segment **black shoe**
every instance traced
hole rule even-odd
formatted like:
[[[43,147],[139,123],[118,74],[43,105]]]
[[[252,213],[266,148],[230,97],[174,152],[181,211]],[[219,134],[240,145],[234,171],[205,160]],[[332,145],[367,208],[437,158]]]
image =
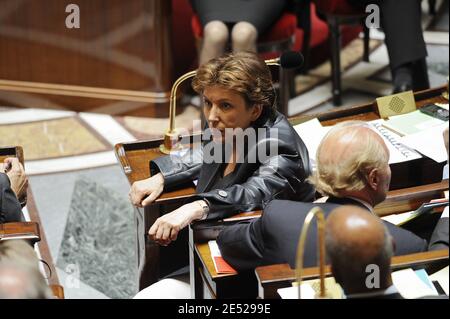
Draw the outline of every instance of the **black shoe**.
[[[430,88],[429,78],[428,76],[426,59],[424,58],[412,63],[413,79],[413,89],[414,91],[418,91],[425,90]]]
[[[398,67],[392,71],[393,85],[393,94],[408,91],[413,89],[413,68],[411,63],[407,63],[409,64],[405,64]]]
[[[394,84],[393,93],[391,94],[395,94],[412,90],[413,88],[411,83],[403,82],[404,83],[399,83],[395,85]]]

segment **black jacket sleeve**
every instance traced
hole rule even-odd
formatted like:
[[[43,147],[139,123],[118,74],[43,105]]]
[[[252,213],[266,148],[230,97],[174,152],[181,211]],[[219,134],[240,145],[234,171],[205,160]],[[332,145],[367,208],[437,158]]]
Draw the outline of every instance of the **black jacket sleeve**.
[[[186,153],[179,155],[175,153],[170,155],[160,157],[155,159],[150,162],[150,171],[152,176],[160,172],[161,172],[164,177],[164,187],[171,187],[180,183],[183,183],[195,180],[198,176],[202,165],[202,160],[203,154],[202,147],[195,147],[191,149],[186,149]]]
[[[20,222],[25,220],[22,213],[21,206],[14,193],[10,187],[10,182],[8,177],[5,173],[0,173],[0,223],[15,222]]]
[[[225,218],[240,212],[261,209],[270,201],[274,199],[291,198],[295,197],[300,201],[312,201],[314,194],[314,188],[305,181],[306,177],[300,155],[290,147],[280,146],[278,155],[271,157],[265,162],[261,164],[254,174],[243,183],[233,185],[225,189],[219,190],[214,190],[199,194],[198,197],[208,201],[210,208],[207,219],[216,219]]]

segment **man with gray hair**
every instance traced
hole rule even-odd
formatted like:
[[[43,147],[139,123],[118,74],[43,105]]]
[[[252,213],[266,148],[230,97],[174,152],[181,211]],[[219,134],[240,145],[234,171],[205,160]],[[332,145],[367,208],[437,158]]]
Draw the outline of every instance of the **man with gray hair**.
[[[22,240],[9,240],[4,242],[0,242],[0,299],[48,299],[52,298],[52,293],[39,269],[39,261],[32,247],[26,242]]]
[[[373,207],[385,200],[390,183],[391,173],[388,162],[389,158],[389,152],[382,138],[364,122],[357,121],[340,123],[333,127],[324,138],[318,148],[316,158],[317,168],[310,180],[319,192],[328,197],[325,203],[308,203],[283,200],[274,200],[265,207],[261,218],[226,227],[220,232],[217,241],[223,257],[229,264],[239,271],[250,270],[258,266],[281,263],[288,263],[294,268],[298,238],[306,216],[313,207],[317,206],[323,209],[326,216],[334,209],[343,205],[355,205],[364,210],[366,214],[374,216]],[[408,231],[387,222],[383,221],[396,243],[396,255],[401,255],[425,251],[427,247],[426,241]],[[317,261],[317,237],[316,228],[314,224],[309,231],[304,254],[304,267],[315,266]]]
[[[390,263],[394,248],[392,238],[387,229],[379,218],[372,214],[367,214],[366,210],[356,206],[341,206],[332,211],[326,222],[326,249],[333,276],[343,289],[347,298],[381,298],[398,299],[402,297],[392,283]],[[372,272],[377,274],[373,281],[368,279]]]

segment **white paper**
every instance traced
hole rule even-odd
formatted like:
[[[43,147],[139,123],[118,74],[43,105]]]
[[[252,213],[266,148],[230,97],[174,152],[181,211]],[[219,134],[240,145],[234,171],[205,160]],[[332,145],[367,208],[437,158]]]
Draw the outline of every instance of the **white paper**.
[[[400,139],[399,135],[391,131],[383,126],[383,119],[380,119],[369,122],[369,123],[374,129],[383,139],[390,152],[389,164],[391,164],[409,161],[423,157],[413,149],[403,144]]]
[[[278,293],[282,299],[298,299],[298,287],[296,286],[294,287],[282,288],[277,290]],[[313,288],[308,284],[304,282],[301,286],[301,298],[304,299],[315,299],[315,292]]]
[[[395,225],[398,225],[409,219],[415,212],[416,211],[411,211],[407,212],[398,214],[393,214],[381,217],[381,219],[385,220],[386,221]]]
[[[415,299],[426,296],[430,296],[437,295],[435,291],[434,291],[425,284],[412,269],[408,269],[400,270],[392,273],[392,279],[395,286],[403,297],[407,299]]]
[[[448,122],[443,122],[443,124],[438,126],[427,129],[417,133],[405,136],[400,139],[401,142],[409,147],[414,149],[418,151],[422,154],[430,158],[439,163],[446,162],[448,158],[443,138],[443,132],[448,125]]]
[[[440,285],[443,289],[446,295],[448,296],[449,294],[449,265],[441,270],[429,276],[430,280],[433,281],[438,281]]]
[[[441,218],[449,218],[449,206],[445,207],[445,208],[441,216]]]
[[[210,247],[211,256],[214,257],[220,257],[222,256],[219,248],[216,241],[214,240],[210,240],[212,241],[208,241],[209,249]]]
[[[312,161],[314,167],[315,167],[316,153],[319,145],[323,138],[328,132],[332,127],[323,127],[317,118],[308,121],[294,126],[294,128],[297,133],[301,138],[305,144],[308,150],[310,160]]]

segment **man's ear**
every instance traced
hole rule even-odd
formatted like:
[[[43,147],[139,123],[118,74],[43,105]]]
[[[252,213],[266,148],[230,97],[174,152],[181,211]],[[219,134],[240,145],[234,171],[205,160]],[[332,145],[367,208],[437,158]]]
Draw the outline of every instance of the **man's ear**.
[[[369,172],[368,176],[367,181],[368,179],[368,185],[371,189],[376,190],[378,189],[379,183],[379,170],[376,168],[374,168]]]
[[[252,122],[256,121],[260,116],[262,112],[263,108],[263,105],[259,104],[255,104],[252,110],[251,119]]]

